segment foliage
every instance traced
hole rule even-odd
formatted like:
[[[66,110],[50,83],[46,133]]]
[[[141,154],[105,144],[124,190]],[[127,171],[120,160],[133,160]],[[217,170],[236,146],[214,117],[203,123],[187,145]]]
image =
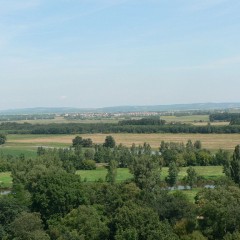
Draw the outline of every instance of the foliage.
[[[216,121],[227,121],[229,122],[240,118],[240,113],[233,113],[225,112],[223,113],[213,113],[209,115],[209,118],[211,122]]]
[[[113,137],[111,136],[106,136],[105,141],[103,145],[104,147],[109,148],[114,148],[116,144],[116,143]]]
[[[89,138],[85,139],[81,138],[83,137],[77,136],[72,140],[72,147],[76,148],[76,147],[80,146],[85,147],[92,147],[93,145],[93,143],[91,139]]]
[[[10,224],[13,222],[17,215],[25,210],[26,210],[25,206],[22,206],[16,198],[14,198],[10,195],[6,196],[4,196],[0,197],[0,223],[1,229],[0,233],[0,237],[2,240],[4,236],[7,236],[10,230]]]
[[[73,210],[58,222],[56,222],[51,225],[50,221],[50,235],[54,236],[54,239],[61,240],[78,239],[91,240],[108,239],[109,231],[107,226],[106,221],[102,215],[98,213],[97,209],[92,206],[87,206],[83,205]]]
[[[86,170],[92,170],[96,169],[96,162],[93,160],[83,160],[81,165],[81,169]]]
[[[236,183],[240,185],[240,145],[237,145],[235,148],[231,161],[226,161],[224,165],[224,170],[225,174],[229,177]]]
[[[199,216],[199,225],[200,229],[205,236],[211,239],[222,239],[228,232],[232,234],[235,230],[240,228],[240,209],[239,204],[240,194],[240,190],[238,187],[230,186],[220,186],[214,189],[205,189],[197,194],[196,201],[198,205]]]
[[[7,140],[6,135],[0,133],[0,145],[4,144],[6,141]]]
[[[187,173],[186,182],[191,188],[196,184],[198,180],[198,176],[194,168],[193,167],[189,167],[187,170]]]
[[[175,162],[171,162],[169,166],[168,176],[166,178],[166,182],[170,185],[168,186],[174,187],[172,186],[176,185],[178,178],[179,169],[176,164]]]
[[[144,118],[137,120],[133,119],[129,120],[125,120],[119,121],[119,125],[163,125],[167,122],[166,121],[161,119],[160,121],[159,117],[147,117],[149,118]]]
[[[50,238],[46,233],[43,228],[43,226],[42,221],[40,217],[40,214],[36,213],[33,213],[23,212],[18,216],[17,216],[11,224],[10,229],[10,230],[12,237],[11,239],[22,240],[50,240]]]
[[[111,160],[109,163],[109,166],[107,166],[108,171],[106,177],[106,181],[112,184],[114,184],[116,182],[117,170],[117,162],[115,160]]]
[[[64,172],[58,172],[54,171],[42,176],[41,176],[31,183],[28,183],[28,189],[32,196],[32,209],[37,212],[40,212],[43,219],[48,219],[52,216],[55,215],[63,216],[74,208],[80,206],[78,205],[84,202],[84,197],[81,188],[81,182],[79,176],[72,174]]]
[[[168,224],[164,222],[160,222],[157,214],[150,208],[138,205],[132,202],[126,202],[125,205],[118,209],[116,214],[114,218],[114,228],[116,232],[115,240],[120,240],[135,240],[133,239],[146,240],[160,239],[171,240],[177,240],[178,238],[173,232],[171,228]]]
[[[184,124],[179,123],[159,125],[120,125],[116,123],[93,123],[95,124],[87,123],[62,123],[40,124],[21,123],[9,122],[4,122],[0,124],[0,130],[4,131],[8,133],[16,134],[16,133],[20,134],[24,133],[35,134],[73,134],[96,133],[158,133],[200,133],[204,134],[215,133],[240,133],[240,125],[215,126],[217,125],[200,126],[188,124],[184,123]]]
[[[134,181],[139,188],[142,189],[147,189],[148,191],[152,191],[160,182],[160,172],[161,168],[160,167],[160,162],[156,159],[150,157],[152,156],[145,155],[141,155],[134,158],[133,161],[129,167],[130,171],[133,175],[134,179]]]

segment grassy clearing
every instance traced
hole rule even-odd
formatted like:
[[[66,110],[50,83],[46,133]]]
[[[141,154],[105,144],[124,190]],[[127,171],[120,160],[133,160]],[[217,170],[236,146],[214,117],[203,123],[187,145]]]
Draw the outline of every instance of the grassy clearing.
[[[80,134],[84,138],[91,138],[94,143],[103,143],[107,135],[112,135],[118,144],[122,143],[124,145],[129,147],[134,143],[137,145],[142,144],[145,142],[149,143],[154,149],[158,149],[161,141],[172,142],[181,142],[186,143],[189,139],[193,141],[200,140],[202,143],[203,148],[206,148],[210,150],[216,150],[220,148],[228,150],[233,150],[240,142],[240,134],[167,134],[128,134],[130,133],[122,134],[113,134]],[[71,145],[73,138],[77,135],[21,135],[17,134],[13,135],[9,134],[8,139],[6,146],[13,147],[24,146],[35,147],[39,146],[60,147],[67,147]]]
[[[95,170],[81,170],[77,171],[77,174],[80,175],[80,176],[83,181],[92,182],[100,180],[105,181],[105,178],[107,173],[107,169],[103,167],[100,167]],[[130,170],[126,168],[119,168],[117,171],[117,176],[116,180],[117,182],[121,182],[128,179],[132,178],[132,174],[128,171]]]
[[[187,123],[194,122],[198,121],[197,122],[201,121],[208,122],[209,120],[209,115],[192,115],[188,116],[161,116],[161,119],[166,120],[168,122],[183,122]]]
[[[37,155],[36,149],[35,148],[31,148],[15,147],[7,147],[3,146],[5,147],[0,147],[0,154],[3,153],[5,155],[11,155],[15,157],[20,156],[18,155],[25,154],[23,155],[27,158],[35,158]]]
[[[99,167],[95,170],[80,170],[75,173],[79,175],[80,175],[82,181],[91,182],[100,181],[98,180],[104,181],[107,173],[107,169],[103,167]],[[222,167],[220,166],[206,166],[202,167],[194,167],[198,174],[206,179],[213,180],[215,180],[224,175],[222,172]],[[12,184],[11,172],[3,172],[5,173],[0,173],[0,187],[3,188],[11,188]],[[119,182],[123,182],[124,180],[131,179],[132,175],[127,168],[119,168],[117,171],[117,177],[116,181]],[[189,200],[189,201],[194,202],[194,198],[199,190],[201,189],[199,187],[198,189],[186,190],[184,190],[184,194],[186,194]],[[161,174],[161,178],[163,181],[168,174],[168,168],[164,167],[162,170]],[[179,178],[180,181],[186,174],[187,167],[185,167],[180,169]]]
[[[201,189],[202,188],[194,188],[190,190],[183,190],[180,192],[183,192],[186,196],[189,201],[189,202],[194,203],[195,203],[195,198],[197,194]],[[179,191],[179,190],[174,191],[176,190],[170,192],[173,193],[177,191]]]
[[[211,180],[215,180],[220,177],[224,175],[222,171],[222,166],[196,166],[198,167],[194,167],[196,171],[198,174],[206,179]],[[90,182],[99,181],[97,180],[102,179],[104,182],[107,173],[107,169],[103,167],[100,167],[95,170],[80,170],[76,172],[81,176],[81,179]],[[132,178],[131,174],[127,168],[119,168],[117,171],[117,181],[119,182]],[[184,179],[182,178],[187,175],[187,171],[186,173],[188,167],[183,167],[180,169],[179,176],[179,180],[180,180]],[[162,170],[161,175],[161,179],[165,180],[165,178],[168,174],[168,169],[169,168],[165,167]]]
[[[12,182],[11,173],[9,172],[2,172],[4,173],[0,173],[0,187],[3,188],[11,188],[12,184]]]

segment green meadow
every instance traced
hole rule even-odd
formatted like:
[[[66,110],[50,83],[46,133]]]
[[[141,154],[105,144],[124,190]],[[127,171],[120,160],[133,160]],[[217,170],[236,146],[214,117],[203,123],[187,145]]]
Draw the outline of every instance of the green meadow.
[[[223,170],[222,166],[196,166],[194,168],[199,176],[202,176],[204,179],[209,180],[217,180],[219,177],[224,176]],[[80,170],[76,172],[80,176],[83,181],[92,182],[100,180],[104,181],[107,173],[107,169],[103,167],[100,167],[95,170]],[[132,178],[132,176],[128,168],[118,168],[116,181],[119,182]],[[180,169],[179,176],[179,180],[181,180],[187,175],[187,171],[186,173],[188,167],[183,167],[181,168]],[[168,167],[163,167],[161,173],[161,178],[164,179],[168,174]]]

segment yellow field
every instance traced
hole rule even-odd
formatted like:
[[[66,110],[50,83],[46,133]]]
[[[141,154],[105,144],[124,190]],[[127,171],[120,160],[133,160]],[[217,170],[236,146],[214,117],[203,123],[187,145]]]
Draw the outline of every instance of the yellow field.
[[[220,148],[232,150],[236,145],[240,144],[240,134],[128,134],[124,134],[85,134],[79,135],[85,138],[91,138],[94,143],[103,143],[107,135],[112,135],[116,141],[117,145],[121,143],[126,146],[131,146],[133,142],[137,145],[142,144],[145,142],[149,143],[155,149],[159,147],[161,141],[172,142],[181,142],[186,143],[189,139],[193,141],[200,140],[202,143],[203,148],[206,148],[211,150],[215,150]],[[60,144],[67,144],[71,145],[73,138],[77,135],[8,135],[8,144],[12,146],[20,144],[27,144],[32,145],[36,144],[41,145],[47,145],[51,143]]]

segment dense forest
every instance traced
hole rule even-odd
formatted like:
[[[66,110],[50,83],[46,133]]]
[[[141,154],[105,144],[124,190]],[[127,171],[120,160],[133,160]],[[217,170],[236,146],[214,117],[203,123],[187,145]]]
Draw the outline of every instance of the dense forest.
[[[237,146],[232,154],[221,149],[214,155],[201,147],[201,142],[197,141],[193,143],[189,140],[186,144],[179,143],[161,142],[159,151],[152,151],[151,146],[146,144],[129,148],[116,144],[112,136],[107,136],[104,143],[96,145],[90,140],[78,136],[73,139],[71,148],[61,149],[47,149],[42,147],[38,148],[36,159],[26,159],[23,154],[16,159],[7,159],[7,156],[1,155],[0,160],[1,171],[12,170],[13,185],[11,193],[0,197],[0,238],[6,240],[11,239],[26,240],[30,239],[53,240],[75,239],[94,240],[104,239],[115,240],[131,239],[142,240],[164,239],[169,240],[192,240],[217,239],[232,240],[240,238],[240,209],[239,205],[240,193],[239,185],[240,181],[240,145]],[[201,188],[195,199],[195,203],[191,203],[181,191],[170,191],[168,186],[176,186],[180,166],[189,166],[185,180],[187,185],[194,186],[202,181],[191,166],[209,164],[221,164],[226,176],[215,182],[213,189]],[[87,182],[75,173],[76,169],[95,169],[95,162],[104,163],[107,169],[106,181]],[[117,171],[118,167],[128,167],[133,177],[123,182],[116,182]],[[161,176],[161,170],[162,166],[169,166],[169,174],[164,180]]]

